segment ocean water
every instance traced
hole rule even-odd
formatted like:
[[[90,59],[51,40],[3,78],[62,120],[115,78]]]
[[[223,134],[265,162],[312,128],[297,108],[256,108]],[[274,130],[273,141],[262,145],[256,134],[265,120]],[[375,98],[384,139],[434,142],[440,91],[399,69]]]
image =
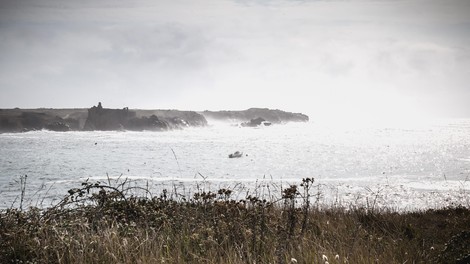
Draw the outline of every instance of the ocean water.
[[[364,206],[385,207],[402,210],[415,210],[453,205],[470,206],[470,120],[436,120],[425,124],[372,126],[366,125],[349,126],[330,123],[293,123],[256,128],[241,128],[228,123],[210,122],[210,127],[163,132],[61,132],[40,131],[23,133],[0,134],[0,208],[19,207],[21,194],[20,177],[27,175],[23,206],[51,206],[58,203],[67,193],[70,188],[80,187],[83,181],[95,182],[99,181],[116,185],[124,181],[128,184],[147,188],[156,196],[165,188],[175,195],[190,195],[201,189],[216,191],[220,188],[229,188],[234,190],[233,198],[242,198],[249,194],[264,196],[274,196],[291,184],[300,184],[303,177],[312,177],[316,180],[311,191],[317,204],[329,206]],[[229,159],[227,155],[236,151],[244,152],[243,158]]]

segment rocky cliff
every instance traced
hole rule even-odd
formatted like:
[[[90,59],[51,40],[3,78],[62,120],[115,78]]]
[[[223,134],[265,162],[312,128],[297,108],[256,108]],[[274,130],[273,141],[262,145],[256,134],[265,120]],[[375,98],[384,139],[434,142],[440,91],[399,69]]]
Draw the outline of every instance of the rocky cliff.
[[[100,102],[98,106],[94,106],[88,110],[88,116],[83,130],[134,130],[138,131],[147,130],[158,131],[162,130],[177,129],[193,126],[203,126],[207,125],[206,119],[201,115],[195,112],[188,111],[168,110],[129,110],[128,108],[118,109],[111,109],[103,108]]]
[[[88,109],[47,109],[43,108],[39,109],[0,109],[0,132],[22,132],[45,129],[54,131],[105,130],[133,130],[137,131],[148,130],[157,131],[164,130],[179,129],[187,127],[202,126],[206,126],[207,122],[203,115],[190,111],[166,110],[131,110],[127,108],[119,109],[112,109],[104,108],[101,103]]]
[[[88,110],[88,116],[83,129],[86,130],[121,130],[128,126],[129,120],[137,116],[135,113],[126,108],[122,109],[107,109],[102,107],[101,103],[99,103],[98,106],[94,106]]]
[[[258,119],[260,118],[271,123],[301,122],[309,122],[309,116],[299,113],[295,113],[287,112],[280,110],[275,110],[264,108],[251,108],[247,110],[237,111],[205,111],[200,113],[208,119],[219,120],[240,121],[245,122]]]
[[[161,119],[167,121],[171,127],[175,126],[176,128],[187,127],[185,126],[194,127],[203,127],[208,125],[206,118],[202,115],[194,111],[167,110],[142,110],[136,109],[137,117],[142,117],[155,115]]]
[[[84,123],[87,117],[86,109],[20,109],[0,109],[0,132],[21,132],[45,129],[59,131],[80,130]]]
[[[119,109],[112,109],[104,108],[99,104],[88,109],[0,109],[0,132],[17,132],[46,129],[55,131],[100,130],[150,130],[157,131],[162,130],[179,129],[187,127],[202,127],[207,125],[206,118],[217,120],[226,120],[240,122],[246,126],[258,126],[260,122],[266,125],[270,123],[301,122],[305,122],[309,120],[308,116],[301,114],[263,108],[252,108],[242,111],[206,111],[199,113],[192,111],[166,110],[141,110],[139,109],[131,110],[127,108]]]

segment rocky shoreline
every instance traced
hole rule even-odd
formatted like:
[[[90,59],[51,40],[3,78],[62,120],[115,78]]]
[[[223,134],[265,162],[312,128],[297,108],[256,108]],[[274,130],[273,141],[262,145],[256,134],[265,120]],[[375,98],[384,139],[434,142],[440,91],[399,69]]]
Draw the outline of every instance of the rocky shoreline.
[[[261,119],[263,119],[261,122],[265,121],[274,124],[292,122],[308,122],[310,118],[306,115],[301,113],[296,113],[288,112],[276,109],[275,110],[266,108],[250,108],[250,109],[238,111],[204,111],[200,113],[206,117],[206,118],[214,120],[228,120],[238,122],[250,122],[255,123]]]
[[[64,131],[93,131],[97,130],[102,131],[122,130],[141,131],[145,130],[156,131],[161,131],[177,129],[182,129],[188,127],[203,127],[208,125],[207,119],[221,121],[233,121],[240,122],[242,126],[247,126],[251,127],[263,124],[274,124],[290,122],[306,122],[309,120],[308,116],[298,113],[292,113],[279,110],[273,110],[265,108],[251,108],[247,110],[239,111],[205,111],[201,112],[173,110],[145,110],[124,108],[122,109],[116,109],[104,108],[100,102],[99,104],[88,109],[83,108],[67,109],[48,109],[44,108],[36,109],[0,109],[0,133],[11,132],[23,132],[39,130]]]

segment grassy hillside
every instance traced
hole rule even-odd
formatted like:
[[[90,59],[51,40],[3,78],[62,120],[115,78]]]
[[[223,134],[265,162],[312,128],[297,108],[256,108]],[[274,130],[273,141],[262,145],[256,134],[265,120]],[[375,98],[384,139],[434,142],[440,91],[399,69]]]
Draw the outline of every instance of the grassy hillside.
[[[160,195],[151,197],[145,188],[133,186],[126,182],[113,186],[108,184],[84,182],[79,188],[71,189],[62,202],[53,208],[42,209],[32,208],[25,210],[15,209],[3,210],[0,214],[0,259],[2,263],[470,263],[470,210],[464,207],[446,208],[416,212],[396,212],[385,209],[361,208],[319,208],[310,202],[313,179],[304,179],[300,185],[280,190],[280,200],[269,201],[250,196],[240,200],[231,199],[231,190],[197,190],[190,198],[164,190]]]

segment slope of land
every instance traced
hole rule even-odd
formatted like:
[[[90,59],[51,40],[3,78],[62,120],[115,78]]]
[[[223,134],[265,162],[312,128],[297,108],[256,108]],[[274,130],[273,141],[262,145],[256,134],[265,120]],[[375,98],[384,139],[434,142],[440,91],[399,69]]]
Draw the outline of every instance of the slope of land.
[[[0,109],[0,132],[22,132],[45,129],[55,131],[79,131],[84,130],[88,131],[99,130],[133,130],[137,131],[146,130],[159,131],[164,130],[179,129],[187,127],[202,127],[208,124],[206,118],[213,120],[237,121],[246,122],[246,126],[255,126],[265,121],[271,123],[302,122],[306,122],[310,119],[305,114],[287,112],[280,110],[273,110],[265,108],[251,108],[247,110],[239,111],[207,111],[201,112],[173,110],[153,110],[131,109],[126,108],[116,109],[104,108],[101,103],[88,109],[83,108],[59,109],[44,108],[36,109]]]
[[[159,196],[152,196],[148,190],[125,182],[115,186],[99,183],[84,182],[80,187],[69,190],[69,194],[55,207],[43,209],[33,208],[25,210],[20,207],[0,211],[0,258],[2,263],[470,263],[470,209],[463,207],[446,208],[416,212],[396,212],[382,208],[348,206],[325,208],[317,207],[314,202],[309,200],[313,180],[304,179],[300,186],[293,185],[282,190],[282,199],[269,201],[250,195],[242,199],[235,199],[229,189],[209,190],[195,190],[191,197],[165,190]],[[142,190],[141,197],[135,193]]]
[[[260,118],[272,123],[300,122],[308,122],[309,118],[307,115],[299,113],[293,113],[280,110],[276,109],[275,110],[266,108],[250,108],[250,109],[239,111],[207,111],[199,112],[203,115],[208,119],[218,120],[222,120],[239,121],[244,122]]]

